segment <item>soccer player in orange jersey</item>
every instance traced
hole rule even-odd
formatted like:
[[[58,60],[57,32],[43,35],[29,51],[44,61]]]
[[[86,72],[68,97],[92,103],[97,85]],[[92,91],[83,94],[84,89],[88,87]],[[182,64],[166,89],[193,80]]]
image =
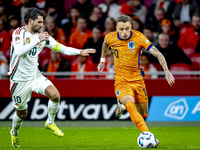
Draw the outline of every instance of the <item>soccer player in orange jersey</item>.
[[[141,130],[141,132],[149,131],[143,118],[148,117],[148,98],[145,85],[143,78],[144,74],[143,70],[139,67],[140,65],[140,60],[141,52],[142,48],[144,48],[157,58],[165,73],[166,80],[171,87],[175,82],[173,75],[169,71],[164,57],[158,50],[143,34],[138,31],[131,29],[131,18],[125,15],[120,15],[116,20],[117,25],[116,27],[117,31],[111,32],[105,36],[105,40],[103,44],[102,49],[101,60],[98,66],[98,72],[103,73],[104,66],[106,54],[110,46],[114,56],[114,63],[115,73],[114,77],[115,81],[114,83],[115,91],[118,101],[125,106],[130,115],[131,119],[136,126]],[[155,147],[157,147],[159,143],[158,139]]]

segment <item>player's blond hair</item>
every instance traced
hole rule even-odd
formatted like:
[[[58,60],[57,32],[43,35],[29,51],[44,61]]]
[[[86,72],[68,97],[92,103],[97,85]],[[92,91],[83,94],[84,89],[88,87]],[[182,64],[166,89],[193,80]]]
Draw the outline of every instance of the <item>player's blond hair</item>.
[[[127,23],[125,22],[130,22],[131,24],[132,20],[129,16],[125,15],[120,15],[115,21],[116,21],[116,23],[120,22]]]

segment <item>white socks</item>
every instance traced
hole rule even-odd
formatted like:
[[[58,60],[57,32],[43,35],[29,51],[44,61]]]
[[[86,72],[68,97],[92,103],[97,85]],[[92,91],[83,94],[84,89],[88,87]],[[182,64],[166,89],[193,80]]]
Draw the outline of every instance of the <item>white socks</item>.
[[[58,110],[59,104],[59,102],[54,102],[51,100],[49,100],[48,105],[48,114],[47,123],[50,125],[54,124],[55,116]]]
[[[23,120],[17,116],[16,112],[13,117],[12,124],[12,135],[14,136],[18,136],[18,131],[20,127]]]

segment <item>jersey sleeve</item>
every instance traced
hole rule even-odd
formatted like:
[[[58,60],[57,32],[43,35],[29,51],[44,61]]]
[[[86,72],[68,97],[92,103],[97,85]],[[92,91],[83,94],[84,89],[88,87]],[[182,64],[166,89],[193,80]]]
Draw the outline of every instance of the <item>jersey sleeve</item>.
[[[107,35],[106,35],[104,40],[107,45],[109,45],[111,43],[111,39],[108,33]]]
[[[46,41],[46,45],[45,46],[58,52],[68,55],[78,55],[80,54],[80,50],[70,47],[65,46],[56,41],[55,39],[50,36],[49,38],[50,39]]]
[[[23,46],[24,44],[24,36],[23,35],[25,31],[23,31],[23,30],[19,32],[18,30],[15,30],[12,35],[12,44],[14,47],[18,45]]]
[[[140,38],[139,36],[140,40],[140,43],[143,48],[145,48],[148,52],[153,45],[142,33],[139,34]]]

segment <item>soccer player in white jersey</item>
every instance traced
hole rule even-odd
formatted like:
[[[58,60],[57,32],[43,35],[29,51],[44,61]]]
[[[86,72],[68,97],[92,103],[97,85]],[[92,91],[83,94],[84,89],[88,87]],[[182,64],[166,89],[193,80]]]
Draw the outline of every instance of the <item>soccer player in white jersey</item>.
[[[64,136],[63,132],[58,128],[54,122],[54,119],[58,109],[60,99],[60,95],[58,91],[51,81],[44,77],[38,69],[38,56],[44,47],[47,47],[64,54],[71,55],[80,55],[87,56],[91,53],[95,53],[95,49],[90,49],[80,50],[69,47],[62,45],[56,41],[46,32],[39,32],[43,25],[43,14],[38,9],[34,8],[29,8],[25,14],[24,19],[26,24],[24,27],[18,28],[13,32],[12,39],[11,53],[10,64],[10,73],[9,71],[10,79],[10,88],[12,96],[13,103],[15,108],[16,108],[16,112],[13,117],[12,124],[12,128],[10,132],[12,145],[12,146],[16,148],[21,146],[18,139],[18,131],[23,121],[26,117],[28,112],[28,107],[27,103],[30,101],[32,92],[44,95],[49,98],[48,107],[48,117],[45,126],[48,129],[52,130],[56,136],[60,137]]]

